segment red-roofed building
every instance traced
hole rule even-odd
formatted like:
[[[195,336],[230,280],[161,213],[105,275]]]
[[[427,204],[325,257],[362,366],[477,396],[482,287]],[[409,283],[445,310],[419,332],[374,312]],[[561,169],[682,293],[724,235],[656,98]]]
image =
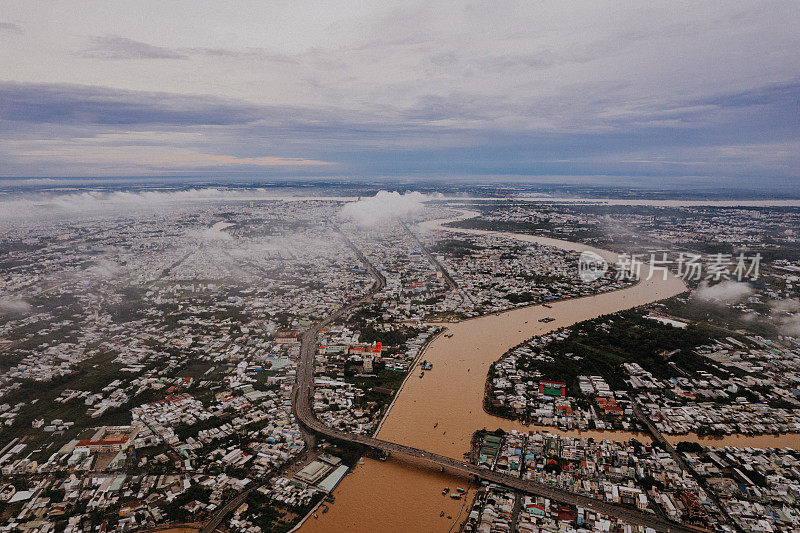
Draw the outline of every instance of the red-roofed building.
[[[558,521],[572,522],[576,521],[577,517],[577,513],[571,507],[563,506],[558,509]]]
[[[287,343],[291,343],[298,342],[299,331],[295,330],[279,330],[276,335],[275,342],[279,344]]]
[[[99,428],[95,434],[89,439],[80,440],[76,445],[76,450],[88,453],[97,453],[118,452],[128,448],[140,430],[140,426],[108,426]]]
[[[614,398],[603,397],[601,396],[596,398],[596,403],[603,413],[607,415],[618,416],[622,416],[624,411],[616,402]]]

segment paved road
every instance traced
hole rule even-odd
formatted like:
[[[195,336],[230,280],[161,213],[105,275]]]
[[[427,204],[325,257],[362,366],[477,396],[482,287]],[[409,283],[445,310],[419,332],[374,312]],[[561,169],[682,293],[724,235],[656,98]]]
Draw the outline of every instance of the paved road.
[[[331,428],[317,419],[312,407],[313,399],[313,379],[317,338],[320,330],[361,304],[367,301],[385,286],[385,279],[343,233],[344,238],[376,281],[364,297],[341,308],[327,318],[308,329],[302,336],[301,355],[299,360],[293,400],[293,412],[305,429],[330,438],[359,444],[388,453],[400,454],[417,458],[437,466],[465,475],[504,485],[523,492],[586,508],[596,512],[620,518],[630,523],[642,525],[666,533],[696,533],[698,529],[661,519],[654,515],[630,508],[613,504],[558,488],[492,471],[475,465],[423,450],[362,435],[344,432]]]
[[[268,482],[266,480],[252,485],[240,493],[218,510],[216,514],[207,522],[203,526],[198,533],[211,533],[215,531],[228,514],[232,512],[242,504],[246,498],[252,491]]]
[[[308,401],[302,402],[296,407],[300,420],[310,429],[330,438],[357,443],[389,453],[401,454],[421,459],[427,462],[467,476],[471,476],[510,487],[523,492],[586,508],[601,513],[620,518],[628,522],[641,525],[665,532],[697,532],[697,529],[662,520],[654,515],[629,508],[613,504],[558,488],[496,472],[461,461],[427,451],[366,436],[342,432],[329,427],[317,420],[310,408]]]
[[[340,308],[323,320],[315,324],[305,331],[301,338],[301,354],[297,364],[296,381],[293,391],[293,414],[300,421],[304,434],[317,433],[307,424],[302,424],[304,420],[303,415],[307,415],[305,411],[301,413],[301,408],[306,408],[316,420],[311,408],[313,393],[313,380],[315,357],[317,346],[316,338],[321,330],[369,300],[386,286],[386,279],[367,259],[364,255],[338,227],[336,229],[366,268],[375,281],[369,291],[362,297]],[[306,438],[307,445],[310,439]]]
[[[448,271],[435,257],[427,248],[413,231],[403,222],[400,222],[402,226],[417,244],[430,263],[441,273],[450,290],[455,290],[459,287]]]
[[[673,445],[669,442],[645,413],[637,402],[633,402],[633,410],[638,419],[643,422],[653,438],[663,446],[677,464],[685,471],[690,473],[713,501],[717,508],[720,510],[728,524],[733,526],[736,531],[740,533],[744,533],[744,531],[738,523],[734,521],[714,491],[708,484],[705,478],[698,474],[696,470],[686,463],[681,455],[677,451]]]

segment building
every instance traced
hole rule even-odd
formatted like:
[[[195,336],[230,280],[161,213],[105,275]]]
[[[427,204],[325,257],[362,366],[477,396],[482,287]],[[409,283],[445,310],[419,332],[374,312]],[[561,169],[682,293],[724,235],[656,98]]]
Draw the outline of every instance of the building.
[[[566,389],[566,383],[553,381],[547,381],[543,380],[539,382],[539,393],[549,396],[560,397],[564,397]]]
[[[91,438],[78,441],[75,447],[76,451],[88,453],[102,453],[119,452],[128,448],[139,432],[140,426],[134,425],[132,426],[108,426],[99,428]]]

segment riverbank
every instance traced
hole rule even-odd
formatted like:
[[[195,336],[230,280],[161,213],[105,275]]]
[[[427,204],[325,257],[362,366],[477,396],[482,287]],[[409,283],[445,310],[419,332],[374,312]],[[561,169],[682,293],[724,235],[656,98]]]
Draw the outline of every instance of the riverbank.
[[[429,346],[426,358],[434,364],[434,369],[421,380],[411,380],[398,397],[378,436],[383,439],[417,447],[458,459],[468,450],[473,431],[483,428],[526,431],[532,429],[519,422],[491,416],[483,410],[485,382],[490,365],[509,349],[530,338],[589,319],[670,297],[685,291],[686,287],[681,279],[670,274],[665,281],[660,275],[648,280],[647,264],[643,266],[641,282],[620,290],[579,298],[551,302],[551,307],[533,306],[520,308],[450,324],[448,334],[439,338]],[[443,224],[475,216],[471,211],[457,217],[422,224],[421,228],[431,231],[443,231],[468,234],[491,234],[499,237],[552,246],[575,251],[591,251],[611,261],[616,258],[615,253],[586,245],[536,236],[447,227]],[[544,317],[554,317],[554,321],[547,323],[538,322]],[[618,435],[623,441],[630,436]],[[606,432],[606,438],[612,437],[612,432]]]
[[[413,374],[419,362],[425,354],[430,344],[446,331],[445,329],[441,329],[427,341],[409,366],[407,374],[394,396],[374,433],[375,436],[377,436],[386,419],[387,419],[395,402],[405,386],[406,383]]]
[[[469,450],[473,432],[482,428],[527,431],[536,430],[614,440],[650,440],[647,434],[609,431],[563,432],[551,427],[539,428],[492,416],[483,410],[484,386],[489,366],[510,348],[530,338],[589,319],[671,297],[686,291],[686,286],[681,279],[671,275],[663,280],[660,274],[648,280],[648,267],[643,265],[641,282],[620,290],[574,299],[553,302],[551,308],[536,306],[515,309],[447,325],[449,334],[440,336],[428,346],[425,358],[435,364],[423,379],[409,380],[397,396],[377,435],[381,438],[459,459]],[[440,489],[453,485],[453,477],[427,469],[408,468],[405,463],[391,459],[384,463],[368,459],[340,484],[335,493],[336,501],[327,514],[301,528],[302,533],[340,531],[369,532],[447,531],[451,524],[442,522],[439,509],[443,504]],[[616,253],[581,244],[529,235],[445,227],[446,223],[467,218],[477,213],[466,212],[457,217],[423,223],[420,228],[427,230],[477,234],[487,234],[578,251],[593,251],[608,261],[615,261]],[[728,440],[699,439],[699,442],[720,445]],[[555,318],[554,322],[542,323],[537,320],[547,316]],[[693,439],[692,435],[681,435],[674,442]]]

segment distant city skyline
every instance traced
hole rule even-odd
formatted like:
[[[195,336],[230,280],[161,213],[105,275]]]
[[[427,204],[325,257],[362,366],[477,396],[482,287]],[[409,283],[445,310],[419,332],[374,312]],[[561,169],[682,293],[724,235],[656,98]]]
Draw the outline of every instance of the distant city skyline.
[[[516,179],[609,183],[624,177],[626,185],[640,177],[652,182],[749,184],[764,187],[797,184],[800,158],[800,6],[792,1],[668,3],[628,6],[604,2],[511,2],[502,4],[325,2],[193,2],[5,1],[0,16],[0,177],[182,176],[346,176],[361,177],[486,176]]]

